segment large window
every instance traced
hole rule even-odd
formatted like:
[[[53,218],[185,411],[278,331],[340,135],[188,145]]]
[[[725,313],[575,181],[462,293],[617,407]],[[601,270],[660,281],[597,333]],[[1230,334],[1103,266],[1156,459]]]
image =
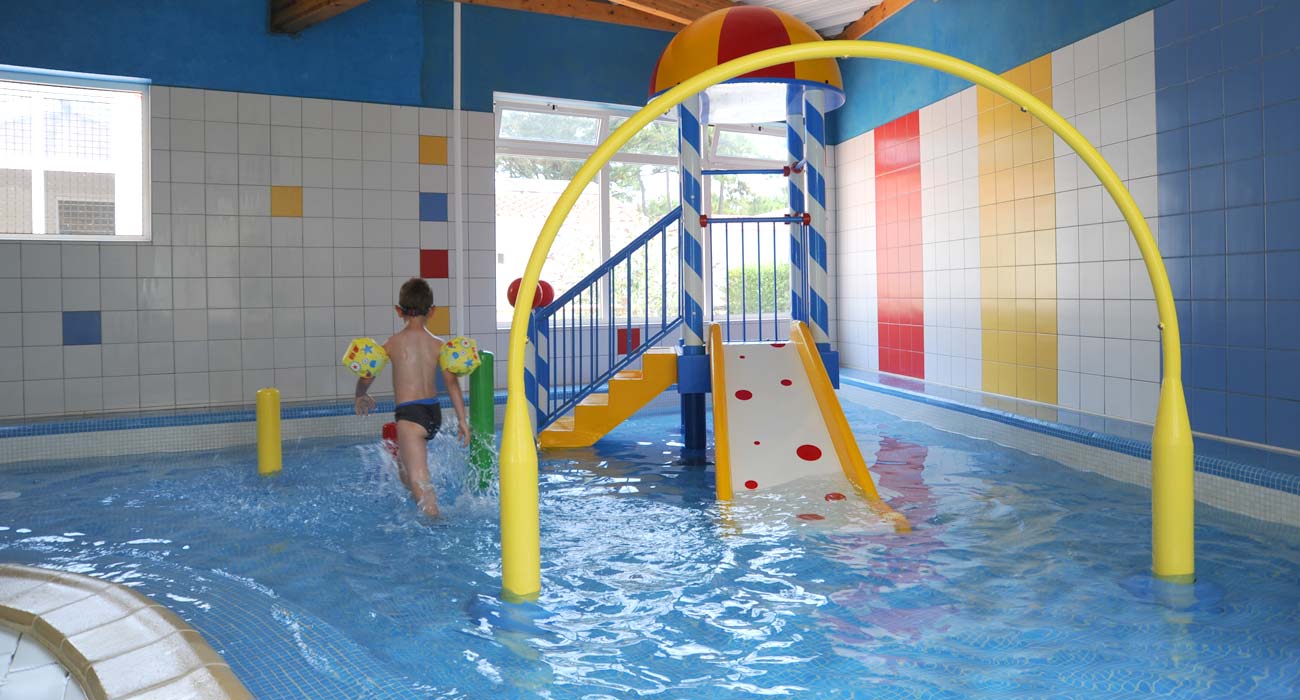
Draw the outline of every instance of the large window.
[[[497,96],[496,174],[498,322],[508,325],[512,310],[505,295],[508,285],[520,275],[548,213],[569,181],[592,151],[635,110],[543,101],[522,96]],[[670,114],[639,132],[586,188],[552,246],[544,276],[559,295],[679,205],[678,129]],[[784,127],[710,127],[704,161],[704,168],[778,168],[785,164]],[[712,193],[704,212],[731,215],[780,215],[786,212],[786,180],[778,175],[721,175],[704,178]],[[676,260],[676,238],[668,255]]]
[[[144,85],[7,71],[0,67],[0,238],[61,237],[82,240],[146,239],[148,235],[145,178],[145,90]]]

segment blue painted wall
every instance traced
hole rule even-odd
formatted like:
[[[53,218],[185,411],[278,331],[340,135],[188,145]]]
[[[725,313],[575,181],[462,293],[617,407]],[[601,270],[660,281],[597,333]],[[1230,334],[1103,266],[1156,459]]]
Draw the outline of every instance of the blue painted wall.
[[[867,40],[902,43],[947,53],[999,73],[1156,7],[1169,0],[916,0],[868,34]],[[848,101],[843,108],[831,113],[831,143],[840,143],[968,87],[969,83],[941,72],[893,62],[855,59],[841,61]]]
[[[374,0],[292,37],[267,32],[267,0],[46,0],[42,2],[4,2],[0,15],[0,64],[147,78],[160,85],[440,107],[452,106],[452,4],[444,0]],[[476,6],[463,6],[463,30],[465,59],[464,108],[490,111],[493,90],[641,105],[655,59],[671,37],[669,33]]]
[[[1169,270],[1183,331],[1184,377],[1193,429],[1300,450],[1300,239],[1300,44],[1300,0],[1176,0],[1156,10],[1155,23],[1159,193],[1159,244]]]

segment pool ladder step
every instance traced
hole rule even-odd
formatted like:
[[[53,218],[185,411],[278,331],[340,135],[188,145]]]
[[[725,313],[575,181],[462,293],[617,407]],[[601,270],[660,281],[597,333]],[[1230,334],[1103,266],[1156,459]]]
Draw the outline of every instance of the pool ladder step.
[[[642,355],[642,369],[619,371],[608,383],[608,393],[592,394],[581,401],[570,415],[559,418],[541,433],[540,442],[543,447],[583,447],[590,446],[646,405],[676,381],[677,357],[674,348],[652,348]]]

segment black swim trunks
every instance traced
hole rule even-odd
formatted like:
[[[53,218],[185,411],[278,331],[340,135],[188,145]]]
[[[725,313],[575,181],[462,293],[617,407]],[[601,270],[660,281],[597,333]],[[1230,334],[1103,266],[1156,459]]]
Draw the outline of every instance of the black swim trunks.
[[[399,421],[403,420],[413,422],[423,427],[427,431],[426,440],[431,440],[437,433],[442,424],[441,409],[436,399],[431,398],[399,403],[395,409],[395,419]]]

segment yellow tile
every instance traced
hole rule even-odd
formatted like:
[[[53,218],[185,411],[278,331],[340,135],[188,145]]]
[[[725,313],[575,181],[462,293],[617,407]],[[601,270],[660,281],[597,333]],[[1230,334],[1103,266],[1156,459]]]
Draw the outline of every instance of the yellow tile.
[[[1014,261],[1010,261],[1010,264],[1023,265],[1032,264],[1034,256],[1034,234],[1031,232],[1021,232],[1013,235],[1014,247]]]
[[[977,90],[977,112],[981,114],[991,109],[994,105],[994,92],[980,86]]]
[[[982,363],[982,388],[984,392],[997,393],[996,380],[996,369],[994,363],[986,359]]]
[[[1058,330],[1057,321],[1058,321],[1057,306],[1057,301],[1054,299],[1039,299],[1034,302],[1037,316],[1036,325],[1036,330],[1040,333],[1057,334]]]
[[[991,329],[997,331],[1009,331],[1014,329],[1013,325],[1014,317],[1014,300],[1000,298],[993,301],[996,309],[990,327]]]
[[[1058,393],[1057,389],[1058,385],[1057,374],[1054,369],[1043,369],[1041,368],[1036,370],[1037,400],[1046,403],[1055,404],[1058,400]]]
[[[996,152],[995,143],[991,138],[985,142],[982,138],[978,148],[978,171],[981,176],[992,174],[996,169]],[[986,120],[980,119],[981,129]]]
[[[978,133],[979,143],[982,145],[993,142],[995,136],[995,126],[993,120],[985,113],[987,110],[981,105],[978,120]],[[979,94],[982,96],[986,91],[980,90]]]
[[[1057,343],[1058,336],[1050,334],[1034,334],[1036,345],[1036,366],[1048,369],[1057,369],[1058,346]]]
[[[434,311],[428,318],[426,322],[426,328],[435,335],[446,336],[450,334],[450,309],[447,307],[435,307]]]
[[[1056,233],[1054,229],[1034,231],[1035,264],[1055,264],[1056,260]]]
[[[1014,198],[1018,200],[1032,198],[1034,194],[1034,177],[1032,164],[1025,162],[1013,168]]]
[[[1016,314],[1015,321],[1015,331],[1022,333],[1031,333],[1035,332],[1035,301],[1030,298],[1020,298],[1015,301]]]
[[[1033,367],[1019,366],[1015,368],[1016,391],[1015,395],[1022,398],[1033,399],[1037,396],[1036,385],[1037,370]]]
[[[1002,363],[1014,364],[1016,353],[1016,334],[1011,331],[997,331],[997,344],[995,348],[995,360]]]
[[[303,217],[303,195],[301,186],[271,186],[271,216],[276,217]]]
[[[997,298],[997,279],[996,268],[989,266],[985,266],[982,271],[981,278],[981,295],[982,299],[988,300]]]
[[[982,207],[994,205],[997,201],[996,182],[996,176],[991,173],[981,175],[979,182],[979,194],[980,198],[979,202]]]
[[[1014,267],[998,267],[998,298],[1013,299],[1016,297],[1016,276]]]
[[[1033,165],[1034,196],[1055,195],[1054,172],[1054,161],[1051,159],[1041,161],[1037,161]]]
[[[980,266],[985,269],[996,266],[998,256],[996,239],[991,238],[988,240],[981,240],[979,248],[980,250]]]
[[[1003,234],[998,237],[997,258],[997,265],[1010,266],[1015,264],[1015,238],[1014,234]]]
[[[1012,136],[1005,136],[994,141],[994,154],[995,172],[1010,169],[1014,164],[1014,145]]]
[[[1013,163],[1018,166],[1031,163],[1033,161],[1032,140],[1032,131],[1025,131],[1015,134],[1012,138],[1012,151]]]
[[[1030,89],[1030,82],[1031,76],[1029,63],[1025,63],[1009,70],[1003,74],[1005,78],[1020,87],[1027,90]]]
[[[1041,264],[1035,266],[1035,299],[1053,299],[1057,298],[1057,273],[1055,264]]]
[[[1015,133],[1025,132],[1032,128],[1036,121],[1028,112],[1016,107],[1012,116],[1012,132]]]
[[[1031,333],[1015,333],[1016,345],[1016,364],[1023,366],[1037,366],[1036,355],[1037,350],[1036,339],[1036,335]]]
[[[1032,198],[1019,199],[1015,201],[1014,212],[1014,231],[1019,232],[1028,232],[1034,230],[1034,207]]]
[[[988,204],[981,202],[980,213],[980,230],[979,232],[981,237],[990,237],[998,234],[997,227],[996,208],[992,205],[992,201]],[[980,186],[981,194],[986,190],[992,190],[992,185],[986,185],[986,178],[980,177]]]
[[[1052,66],[1050,53],[1028,63],[1029,81],[1027,89],[1034,92],[1050,88],[1052,84],[1052,74],[1051,70]],[[1052,104],[1048,102],[1049,106]]]
[[[1048,87],[1041,90],[1032,91],[1032,93],[1035,97],[1049,106],[1053,106],[1053,92],[1051,87]]]
[[[986,362],[992,359],[995,352],[996,338],[995,333],[988,329],[988,325],[986,322],[985,329],[981,334],[981,343],[982,357]]]
[[[443,136],[430,136],[420,135],[419,140],[419,163],[427,165],[446,165],[448,161],[447,138]]]
[[[998,234],[1006,234],[1015,232],[1015,207],[1014,202],[1009,200],[997,203],[997,224],[995,230]]]
[[[1055,196],[1052,194],[1046,194],[1034,198],[1034,228],[1037,230],[1055,229]]]
[[[1014,115],[1018,113],[1018,108],[1008,103],[1005,103],[1000,105],[993,110],[993,114],[995,127],[995,138],[1004,138],[1012,135],[1014,128],[1013,123]]]
[[[1015,184],[1012,170],[1004,170],[995,174],[996,190],[996,201],[1000,203],[1013,201],[1015,197]]]
[[[1032,160],[1036,162],[1052,159],[1054,156],[1054,152],[1053,132],[1045,126],[1035,126],[1030,133]]]

